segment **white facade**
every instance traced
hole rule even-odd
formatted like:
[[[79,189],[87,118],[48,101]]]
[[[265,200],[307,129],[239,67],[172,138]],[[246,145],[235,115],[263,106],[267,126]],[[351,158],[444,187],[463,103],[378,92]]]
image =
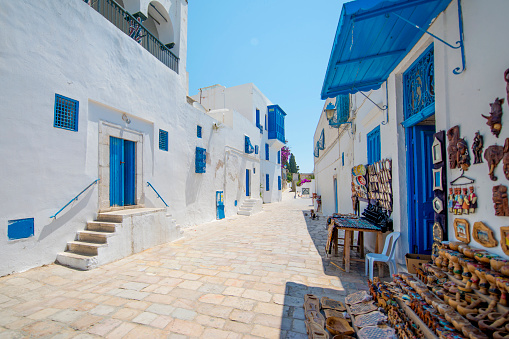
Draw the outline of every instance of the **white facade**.
[[[186,100],[187,0],[131,0],[117,1],[131,13],[142,11],[148,18],[145,25],[157,31],[157,36],[163,44],[174,42],[172,50],[180,59],[177,74],[82,0],[58,1],[18,1],[0,0],[0,99],[2,103],[0,131],[0,183],[3,199],[0,209],[0,255],[3,259],[0,265],[0,276],[53,262],[58,252],[64,251],[67,242],[74,239],[76,232],[85,228],[86,222],[94,220],[98,213],[116,209],[110,206],[110,137],[136,142],[135,169],[135,206],[124,207],[166,207],[148,185],[149,181],[169,206],[167,210],[179,225],[186,226],[216,219],[216,191],[224,191],[226,216],[234,215],[245,197],[245,169],[259,172],[261,167],[258,157],[244,154],[244,135],[251,135],[253,142],[260,143],[261,135],[250,119],[230,111],[228,125],[190,105]],[[79,101],[77,132],[54,127],[56,94]],[[18,239],[9,238],[11,220],[33,218],[33,236]],[[207,154],[205,173],[195,173],[196,146],[204,148]],[[54,219],[49,218],[96,179],[100,179]],[[150,20],[156,16],[152,4],[168,19],[160,27]],[[160,149],[160,130],[168,132],[168,151]],[[251,188],[254,197],[260,194],[259,179],[254,175]],[[202,138],[197,137],[197,125],[202,127]]]
[[[452,49],[430,36],[425,34],[392,72],[380,89],[365,94],[381,107],[388,104],[388,111],[382,111],[360,93],[350,95],[351,103],[350,119],[353,125],[343,125],[339,129],[329,127],[323,110],[315,132],[314,145],[319,138],[323,128],[325,133],[325,148],[315,160],[315,173],[317,185],[317,194],[322,196],[323,215],[331,215],[334,211],[334,198],[333,181],[336,176],[338,183],[338,209],[340,213],[353,213],[351,197],[351,171],[353,166],[367,163],[367,134],[380,125],[381,159],[392,159],[392,184],[394,207],[391,217],[394,222],[394,230],[402,233],[396,255],[399,263],[405,263],[404,255],[413,251],[409,247],[410,241],[409,226],[413,221],[409,219],[407,208],[409,203],[406,143],[406,130],[401,124],[404,120],[403,93],[403,75],[432,43],[434,52],[435,114],[419,124],[435,126],[435,132],[445,131],[458,124],[461,137],[467,141],[473,165],[473,159],[471,148],[475,132],[480,131],[484,139],[484,149],[493,144],[502,145],[509,134],[506,129],[509,122],[506,87],[504,72],[509,66],[504,56],[509,52],[509,47],[497,44],[497,53],[489,53],[498,36],[509,28],[509,24],[504,18],[504,9],[509,9],[507,2],[500,0],[494,1],[487,6],[474,0],[462,0],[466,70],[458,76],[451,71],[461,65],[461,55],[459,49]],[[492,198],[492,187],[500,184],[508,186],[509,181],[505,178],[501,162],[495,171],[498,181],[491,181],[488,175],[488,166],[484,158],[483,163],[470,166],[465,175],[476,180],[474,185],[478,200],[478,209],[474,214],[466,215],[448,214],[447,236],[450,241],[456,240],[453,225],[455,218],[464,218],[470,223],[470,233],[474,222],[481,221],[492,229],[499,244],[496,248],[486,248],[490,252],[506,257],[500,245],[501,237],[499,227],[508,225],[509,217],[495,216]],[[458,41],[458,14],[457,1],[452,1],[433,23],[428,31],[449,42]],[[502,131],[498,140],[491,132],[481,114],[488,115],[490,104],[498,97],[507,99],[503,106]],[[447,183],[461,175],[458,169],[450,169],[446,162]],[[374,237],[365,236],[365,244],[370,250],[374,250]],[[478,25],[479,18],[490,18],[490,25]],[[473,239],[468,245],[475,248],[484,248]],[[361,203],[360,211],[364,210],[365,204]],[[324,108],[330,100],[334,103],[334,99],[327,99]],[[447,160],[447,152],[442,156]]]
[[[283,181],[280,160],[281,155],[280,151],[283,144],[278,141],[274,142],[268,138],[268,112],[267,107],[273,104],[253,83],[250,83],[228,88],[220,85],[216,85],[200,89],[200,92],[191,97],[206,108],[210,110],[209,115],[214,116],[219,119],[224,115],[221,114],[227,110],[233,110],[238,112],[256,126],[256,119],[257,109],[259,113],[261,128],[254,133],[245,135],[251,138],[251,143],[253,146],[257,145],[259,150],[257,155],[253,153],[260,161],[260,171],[257,179],[259,184],[260,195],[264,203],[268,203],[281,201],[282,196],[278,181],[281,180],[281,186]],[[267,174],[269,184],[267,187]],[[268,148],[268,160],[266,152]]]

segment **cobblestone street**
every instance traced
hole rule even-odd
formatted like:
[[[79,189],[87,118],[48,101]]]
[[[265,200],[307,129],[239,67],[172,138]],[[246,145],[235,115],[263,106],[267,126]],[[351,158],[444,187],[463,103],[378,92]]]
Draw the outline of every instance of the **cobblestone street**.
[[[51,338],[92,338],[96,337],[123,338],[307,338],[302,307],[304,294],[309,293],[341,300],[348,294],[360,289],[367,289],[363,264],[352,264],[352,272],[347,274],[324,260],[325,230],[326,219],[310,220],[311,199],[293,198],[293,193],[284,192],[282,203],[265,204],[262,212],[250,217],[239,216],[186,229],[182,240],[162,245],[90,271],[78,271],[54,264],[0,278],[0,338],[44,337]]]

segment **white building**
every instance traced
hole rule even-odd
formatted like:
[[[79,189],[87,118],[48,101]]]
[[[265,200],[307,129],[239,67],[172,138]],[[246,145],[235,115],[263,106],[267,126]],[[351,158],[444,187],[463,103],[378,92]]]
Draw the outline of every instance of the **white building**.
[[[402,233],[397,252],[397,261],[404,263],[404,253],[430,253],[432,249],[432,226],[437,223],[445,232],[445,239],[456,240],[453,224],[456,219],[466,219],[471,233],[473,223],[481,221],[493,231],[500,245],[487,250],[499,255],[506,256],[500,244],[507,238],[499,229],[508,222],[507,216],[496,216],[492,200],[494,185],[509,185],[500,164],[495,170],[498,181],[489,180],[487,161],[475,165],[471,147],[477,130],[484,138],[484,149],[495,144],[503,145],[508,133],[503,127],[499,138],[492,134],[481,114],[487,115],[495,98],[507,98],[504,72],[509,66],[504,56],[509,48],[496,42],[501,33],[507,31],[509,24],[504,18],[504,9],[509,9],[509,4],[501,0],[492,1],[489,6],[474,0],[435,0],[424,2],[410,0],[403,3],[395,2],[363,6],[361,1],[347,3],[343,7],[322,91],[322,98],[326,100],[314,137],[315,153],[315,170],[317,194],[322,195],[323,214],[354,212],[351,199],[352,167],[369,164],[381,159],[392,159],[392,189],[394,230]],[[468,180],[463,178],[455,182],[466,185],[452,187],[451,182],[462,175],[460,170],[449,166],[447,131],[456,126],[468,145],[472,164],[464,175],[474,180],[473,184],[466,184]],[[478,207],[475,213],[456,215],[447,211],[448,188],[473,186],[478,199]],[[330,102],[337,112],[328,120],[325,111]],[[373,250],[375,241],[373,237],[365,239],[366,246]],[[490,25],[478,25],[480,18],[489,18]],[[505,113],[502,117],[502,126],[506,126],[509,120]],[[483,248],[481,244],[472,240],[469,246]],[[433,35],[419,31],[413,24],[418,25]],[[503,111],[508,112],[506,101],[502,106]],[[366,207],[366,203],[361,202],[360,211]],[[497,53],[491,53],[495,44]]]
[[[252,135],[248,135],[254,148],[254,154],[260,158],[260,171],[258,176],[260,191],[260,195],[265,203],[281,201],[282,197],[282,185],[283,181],[281,167],[281,148],[285,145],[284,120],[286,114],[278,105],[274,105],[253,83],[226,88],[220,85],[216,85],[200,89],[200,93],[196,94],[192,98],[208,109],[215,110],[233,110],[239,113],[259,128],[256,138]],[[249,196],[249,192],[245,194]]]
[[[261,172],[266,166],[257,156],[245,153],[245,136],[250,135],[252,144],[259,144],[263,137],[251,118],[232,111],[227,114],[229,123],[221,121],[217,115],[207,114],[187,96],[186,54],[187,50],[187,0],[118,0],[18,1],[0,0],[0,99],[2,103],[0,131],[0,183],[3,199],[0,208],[0,257],[0,276],[54,262],[59,252],[70,251],[58,255],[60,262],[86,269],[180,237],[178,225],[186,226],[214,220],[218,217],[235,215],[246,199],[245,171]],[[257,197],[260,193],[259,176],[253,175],[249,196]],[[135,18],[146,18],[141,26]]]

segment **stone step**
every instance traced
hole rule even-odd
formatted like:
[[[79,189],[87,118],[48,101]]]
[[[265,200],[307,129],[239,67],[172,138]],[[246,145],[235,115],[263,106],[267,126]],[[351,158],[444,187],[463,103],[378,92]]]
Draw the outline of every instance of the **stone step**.
[[[115,223],[122,223],[123,219],[123,215],[118,214],[111,214],[99,213],[97,217],[97,221]]]
[[[91,255],[98,255],[98,250],[100,247],[104,247],[108,245],[106,244],[94,243],[90,242],[78,241],[70,241],[67,243],[68,251],[73,252],[78,254]]]
[[[250,211],[252,210],[252,205],[251,207],[241,206],[239,209],[239,210]]]
[[[241,210],[240,209],[237,213],[237,214],[242,215],[250,216],[251,215],[251,211]]]
[[[70,267],[82,270],[90,270],[98,266],[98,260],[97,256],[91,255],[80,254],[71,252],[62,252],[57,254],[57,258],[56,260],[59,264]]]
[[[108,222],[94,221],[91,221],[87,222],[87,230],[101,232],[107,232],[114,233],[116,230],[116,228],[121,226],[121,223]]]
[[[114,233],[112,232],[101,232],[95,231],[86,230],[82,231],[77,231],[79,241],[94,243],[99,243],[103,244],[107,243],[107,238],[114,235]]]

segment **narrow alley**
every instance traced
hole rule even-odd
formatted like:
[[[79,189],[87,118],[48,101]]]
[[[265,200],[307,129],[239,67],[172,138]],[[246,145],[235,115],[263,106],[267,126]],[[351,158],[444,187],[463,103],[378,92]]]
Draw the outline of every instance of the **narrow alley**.
[[[324,260],[325,230],[326,219],[310,220],[311,199],[303,198],[294,199],[293,193],[283,192],[283,202],[265,205],[262,212],[250,217],[239,216],[186,229],[183,238],[175,242],[162,245],[90,271],[79,271],[54,264],[0,278],[0,338],[44,337],[53,338],[92,338],[96,337],[123,338],[307,338],[304,320],[303,296],[307,293],[343,300],[347,294],[367,287],[362,267],[354,268],[348,275]]]

